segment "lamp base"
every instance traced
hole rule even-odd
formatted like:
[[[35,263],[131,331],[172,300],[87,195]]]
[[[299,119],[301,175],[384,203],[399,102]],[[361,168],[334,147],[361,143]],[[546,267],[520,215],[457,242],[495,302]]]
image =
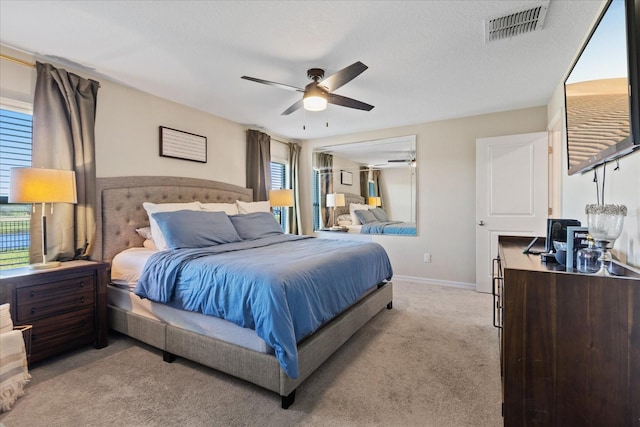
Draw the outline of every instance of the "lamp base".
[[[47,269],[59,267],[62,263],[59,261],[49,261],[51,262],[42,263],[30,264],[29,267],[31,269]]]

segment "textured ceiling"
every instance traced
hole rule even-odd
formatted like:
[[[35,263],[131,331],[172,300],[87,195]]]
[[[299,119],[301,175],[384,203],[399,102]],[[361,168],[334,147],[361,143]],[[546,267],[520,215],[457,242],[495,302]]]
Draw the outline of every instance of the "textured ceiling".
[[[259,1],[1,1],[0,6],[0,43],[34,54],[38,59],[94,73],[98,79],[106,78],[273,134],[296,139],[309,139],[406,125],[491,112],[545,105],[563,78],[604,1],[600,0],[551,0],[543,30],[484,44],[484,19],[541,3],[527,0],[473,1]],[[240,79],[242,74],[301,87],[309,83],[305,70],[314,67],[324,68],[327,76],[359,60],[370,68],[335,92],[376,106],[370,113],[331,105],[326,112],[311,113],[300,110],[286,117],[280,113],[300,98],[301,94]]]

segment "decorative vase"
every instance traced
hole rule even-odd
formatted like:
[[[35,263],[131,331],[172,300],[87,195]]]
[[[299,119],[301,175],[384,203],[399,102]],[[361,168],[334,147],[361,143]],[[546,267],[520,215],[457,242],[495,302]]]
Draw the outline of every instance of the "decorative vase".
[[[596,243],[596,246],[602,249],[602,254],[600,258],[601,266],[597,274],[602,275],[609,275],[609,266],[611,262],[611,255],[609,251],[612,248],[615,241],[620,235],[622,231],[624,222],[624,218],[627,214],[627,207],[623,205],[606,204],[608,205],[588,204],[585,209],[587,216],[588,227],[589,233]]]

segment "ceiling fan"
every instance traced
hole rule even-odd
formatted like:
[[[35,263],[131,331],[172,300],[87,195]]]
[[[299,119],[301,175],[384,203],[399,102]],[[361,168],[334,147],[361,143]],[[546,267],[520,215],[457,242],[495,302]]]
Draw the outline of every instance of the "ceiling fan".
[[[252,81],[277,87],[287,90],[301,92],[303,93],[303,97],[284,111],[281,115],[287,115],[297,110],[302,107],[309,111],[321,111],[326,109],[328,103],[345,107],[368,111],[374,108],[372,105],[350,98],[335,94],[334,91],[352,80],[366,70],[368,67],[359,61],[351,65],[344,68],[324,79],[324,70],[319,68],[312,68],[307,71],[307,77],[314,81],[306,85],[304,89],[289,85],[246,76],[240,78]]]

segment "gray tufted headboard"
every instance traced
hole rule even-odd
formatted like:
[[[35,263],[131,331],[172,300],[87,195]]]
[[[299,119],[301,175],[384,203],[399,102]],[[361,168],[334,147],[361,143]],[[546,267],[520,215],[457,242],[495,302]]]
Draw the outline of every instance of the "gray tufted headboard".
[[[335,207],[335,215],[336,217],[342,214],[349,214],[349,206],[351,203],[366,204],[364,197],[360,195],[352,193],[344,193],[345,197],[345,207]]]
[[[173,203],[199,201],[206,203],[216,202],[223,203],[233,203],[237,200],[252,201],[253,190],[231,184],[194,178],[155,176],[131,176],[127,177],[97,178],[96,235],[91,259],[110,262],[116,254],[130,247],[142,246],[143,239],[135,232],[136,228],[150,226],[146,212],[142,206],[142,202],[163,203]]]

